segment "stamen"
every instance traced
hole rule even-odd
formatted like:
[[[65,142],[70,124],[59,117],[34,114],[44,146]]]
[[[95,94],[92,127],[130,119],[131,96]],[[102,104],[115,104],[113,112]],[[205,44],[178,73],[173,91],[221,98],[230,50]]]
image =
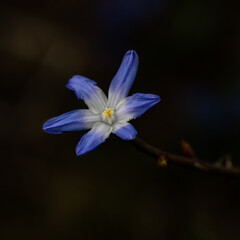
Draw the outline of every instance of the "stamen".
[[[105,116],[109,118],[112,118],[114,113],[114,108],[108,108],[106,107],[104,113],[103,111],[102,115]]]
[[[102,114],[103,121],[109,124],[112,124],[113,123],[115,119],[114,116],[114,108],[108,108],[106,107],[104,112]]]

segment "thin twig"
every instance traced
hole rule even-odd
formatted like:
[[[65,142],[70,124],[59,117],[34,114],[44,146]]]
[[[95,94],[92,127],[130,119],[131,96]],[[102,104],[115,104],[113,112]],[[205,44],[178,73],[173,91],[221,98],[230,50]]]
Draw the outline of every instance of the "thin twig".
[[[230,176],[240,176],[240,168],[238,167],[233,167],[233,166],[229,168],[225,166],[217,164],[215,163],[217,162],[211,162],[205,161],[195,157],[189,158],[191,157],[186,157],[182,155],[179,155],[163,151],[162,150],[151,145],[147,143],[138,137],[136,137],[136,139],[130,142],[136,147],[136,148],[145,153],[153,157],[157,158],[157,159],[163,155],[166,156],[168,162],[171,163],[188,166],[193,168],[196,169],[201,170],[206,172],[217,173]]]

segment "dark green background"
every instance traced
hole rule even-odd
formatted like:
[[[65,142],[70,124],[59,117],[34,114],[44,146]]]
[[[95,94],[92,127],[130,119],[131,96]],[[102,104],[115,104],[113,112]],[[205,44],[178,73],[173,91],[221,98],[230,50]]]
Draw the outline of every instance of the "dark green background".
[[[141,118],[132,122],[143,139],[156,146],[171,152],[181,153],[180,140],[184,139],[190,142],[199,157],[212,162],[230,152],[234,164],[240,166],[240,124],[240,22],[238,1],[196,0],[147,0],[120,0],[90,1],[69,0],[47,1],[9,1],[0,2],[0,47],[1,89],[0,101],[1,119],[0,141],[1,147],[0,183],[0,239],[64,239],[165,240],[235,240],[240,239],[240,180],[210,174],[172,165],[165,169],[157,167],[155,160],[139,152],[129,143],[110,138],[95,151],[80,157],[75,156],[75,147],[82,134],[77,132],[55,135],[51,135],[42,131],[42,124],[50,118],[72,110],[86,107],[64,86],[73,75],[80,74],[93,79],[107,92],[111,80],[117,70],[126,51],[130,49],[136,50],[140,59],[139,70],[131,92],[155,93],[161,96],[162,101]]]

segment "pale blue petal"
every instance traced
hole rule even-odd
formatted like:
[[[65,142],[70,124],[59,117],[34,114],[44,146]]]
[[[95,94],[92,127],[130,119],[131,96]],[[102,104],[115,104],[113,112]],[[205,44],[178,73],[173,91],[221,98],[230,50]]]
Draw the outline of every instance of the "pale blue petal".
[[[120,123],[115,123],[114,126],[113,133],[115,134],[122,139],[128,141],[128,140],[132,140],[136,138],[137,132],[137,131],[133,126],[133,125],[129,123],[125,123],[119,124]]]
[[[65,113],[57,117],[51,119],[44,123],[43,128],[46,132],[54,134],[59,134],[63,132],[79,131],[89,129],[98,121],[101,119],[100,115],[93,114],[90,110],[80,109],[79,110],[75,110],[70,112]]]
[[[96,82],[85,77],[78,75],[76,75],[71,78],[66,86],[68,88],[73,91],[79,99],[83,99],[84,100],[86,104],[93,113],[101,113],[105,108],[107,104],[107,99],[103,91],[98,87]]]
[[[132,119],[138,118],[139,117],[156,104],[161,100],[159,96],[152,94],[147,94],[137,93],[122,100],[116,107],[116,117],[118,122],[126,122]]]
[[[95,149],[106,140],[109,136],[112,130],[112,128],[110,125],[100,122],[96,122],[90,131],[84,135],[82,137],[77,145],[76,149],[76,153],[78,156],[86,153],[91,151]]]
[[[118,103],[119,102],[127,96],[130,90],[135,78],[137,72],[138,66],[139,61],[137,53],[133,50],[129,50],[125,55],[123,58],[122,62],[118,71],[114,77],[110,85],[109,89],[109,93],[108,97],[109,97],[108,107],[115,107]]]

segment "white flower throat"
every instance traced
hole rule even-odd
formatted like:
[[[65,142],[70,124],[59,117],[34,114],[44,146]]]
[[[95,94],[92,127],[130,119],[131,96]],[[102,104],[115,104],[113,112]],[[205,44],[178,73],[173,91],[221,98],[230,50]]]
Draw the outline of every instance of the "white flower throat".
[[[114,108],[108,108],[106,107],[104,112],[102,114],[102,118],[104,122],[110,125],[112,125],[115,121],[115,115],[114,117],[115,113]]]

